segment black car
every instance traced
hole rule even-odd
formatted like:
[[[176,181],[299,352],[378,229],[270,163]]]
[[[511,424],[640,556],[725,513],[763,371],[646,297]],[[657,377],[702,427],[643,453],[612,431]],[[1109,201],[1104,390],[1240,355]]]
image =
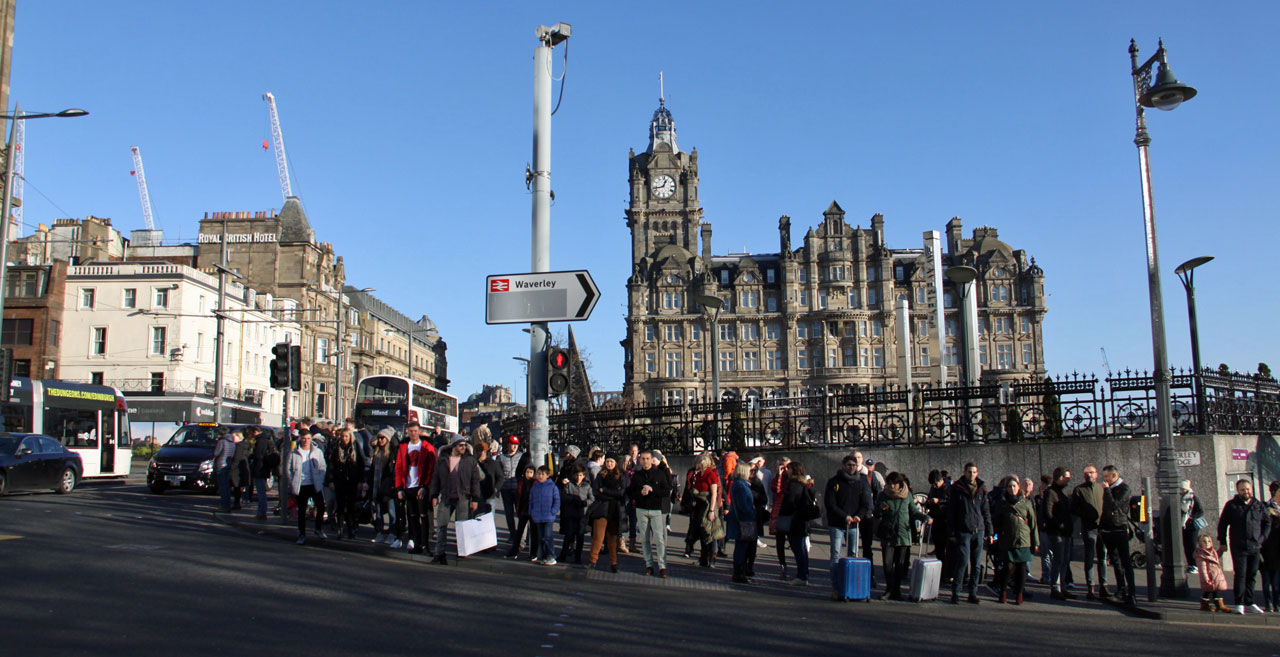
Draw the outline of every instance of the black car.
[[[82,456],[68,450],[55,438],[43,434],[0,433],[0,495],[19,490],[52,490],[64,494],[73,491],[83,474]]]
[[[241,431],[247,427],[254,427],[259,433],[259,437],[266,436],[275,441],[276,434],[273,428],[257,425],[199,423],[183,425],[161,448],[148,463],[147,483],[152,493],[161,494],[171,488],[217,492],[217,477],[213,467],[213,454],[217,441],[228,432]]]

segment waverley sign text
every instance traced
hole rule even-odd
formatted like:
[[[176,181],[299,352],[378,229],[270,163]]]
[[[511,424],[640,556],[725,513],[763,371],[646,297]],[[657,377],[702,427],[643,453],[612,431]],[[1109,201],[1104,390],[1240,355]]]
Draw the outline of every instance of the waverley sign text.
[[[227,234],[227,243],[271,243],[278,242],[278,236],[273,233],[246,233],[242,234]],[[198,243],[220,243],[222,235],[218,234],[200,234],[198,238]]]

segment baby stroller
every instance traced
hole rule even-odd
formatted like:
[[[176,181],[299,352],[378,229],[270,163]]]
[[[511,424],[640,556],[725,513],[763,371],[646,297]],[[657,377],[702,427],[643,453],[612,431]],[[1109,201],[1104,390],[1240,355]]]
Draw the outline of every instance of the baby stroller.
[[[1146,541],[1146,528],[1140,524],[1134,524],[1134,537],[1130,540],[1131,556],[1132,562],[1135,568],[1144,568],[1147,566]],[[1159,531],[1153,533],[1153,543],[1155,558],[1158,563],[1162,563],[1162,546],[1160,540]]]

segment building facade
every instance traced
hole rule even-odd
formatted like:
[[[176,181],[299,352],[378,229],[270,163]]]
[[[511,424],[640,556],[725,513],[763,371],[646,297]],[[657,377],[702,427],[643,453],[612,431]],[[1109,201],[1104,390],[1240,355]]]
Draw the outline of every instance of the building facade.
[[[133,422],[212,421],[216,389],[217,321],[213,313],[219,298],[217,277],[193,268],[168,263],[110,262],[69,267],[66,277],[61,348],[61,378],[116,387],[129,397],[130,415]],[[223,362],[223,422],[280,423],[285,391],[271,389],[269,382],[271,347],[279,341],[300,342],[303,332],[295,321],[297,302],[291,299],[278,299],[233,282],[225,287],[222,358]],[[299,393],[291,393],[291,408],[299,404]]]
[[[719,370],[721,398],[785,397],[859,390],[876,390],[907,381],[903,368],[910,368],[911,382],[937,382],[944,365],[947,386],[969,381],[1044,376],[1042,325],[1046,310],[1042,270],[1023,252],[1000,241],[995,228],[979,228],[964,239],[959,217],[946,224],[941,269],[965,265],[977,270],[977,281],[963,289],[946,280],[939,290],[927,238],[917,248],[892,248],[886,243],[883,216],[873,215],[869,228],[849,225],[843,209],[833,201],[817,226],[807,230],[800,245],[792,246],[790,217],[779,218],[777,253],[712,255],[712,226],[702,219],[697,151],[680,151],[672,115],[661,101],[651,121],[648,149],[629,155],[630,202],[625,216],[632,243],[632,271],[627,283],[628,311],[623,345],[626,370],[624,396],[636,403],[684,403],[712,399],[712,366]],[[972,293],[977,305],[976,321],[967,320],[960,300]],[[717,297],[719,310],[697,303],[697,296]],[[938,327],[936,303],[943,303],[943,326]]]
[[[392,374],[409,377],[418,382],[448,392],[449,380],[447,374],[447,345],[440,335],[434,322],[425,315],[415,322],[368,292],[349,287],[345,289],[354,322],[349,328],[352,372],[355,382],[366,376],[378,374]]]
[[[55,379],[60,375],[60,350],[67,265],[65,261],[54,261],[44,265],[13,265],[7,268],[3,328],[0,345],[13,349],[14,376]]]

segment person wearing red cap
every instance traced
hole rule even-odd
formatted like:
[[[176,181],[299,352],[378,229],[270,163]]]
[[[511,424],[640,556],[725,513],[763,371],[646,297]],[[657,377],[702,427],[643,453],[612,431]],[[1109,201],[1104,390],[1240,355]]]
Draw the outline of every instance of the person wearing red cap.
[[[516,537],[518,513],[517,507],[519,483],[525,467],[530,464],[530,455],[520,447],[520,441],[517,436],[511,435],[504,440],[503,451],[495,457],[502,469],[504,478],[500,491],[508,530],[508,537]],[[518,553],[521,546],[513,545],[512,550]]]

